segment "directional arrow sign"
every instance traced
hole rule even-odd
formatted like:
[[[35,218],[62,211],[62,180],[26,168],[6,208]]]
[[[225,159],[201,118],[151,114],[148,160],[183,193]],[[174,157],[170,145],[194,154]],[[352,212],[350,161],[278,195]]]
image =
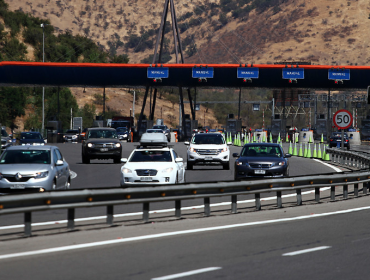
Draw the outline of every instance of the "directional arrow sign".
[[[294,80],[299,79],[304,79],[304,68],[283,68],[282,73],[283,79],[290,79]]]
[[[328,72],[328,79],[331,80],[350,80],[350,70],[348,69],[329,69]]]
[[[169,68],[167,67],[148,67],[147,70],[147,77],[151,79],[168,78],[169,74]]]
[[[349,128],[352,124],[353,122],[353,118],[351,113],[347,110],[341,109],[343,110],[339,110],[334,114],[333,119],[334,125],[339,129],[345,129]]]

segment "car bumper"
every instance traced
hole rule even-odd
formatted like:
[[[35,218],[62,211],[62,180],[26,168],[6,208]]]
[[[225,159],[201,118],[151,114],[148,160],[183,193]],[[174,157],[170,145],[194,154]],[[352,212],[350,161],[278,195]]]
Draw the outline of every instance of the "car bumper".
[[[189,152],[187,157],[187,161],[192,163],[197,164],[210,165],[216,163],[224,163],[229,162],[229,153],[226,152],[220,153],[217,155],[199,155],[198,153],[190,152]]]
[[[42,189],[48,191],[52,190],[53,180],[54,179],[50,176],[46,178],[43,178],[37,179],[31,178],[25,182],[11,182],[4,178],[3,177],[0,181],[0,193],[9,192],[39,192],[41,188]]]
[[[278,166],[266,169],[261,169],[253,168],[246,166],[235,166],[235,177],[236,179],[249,178],[274,178],[283,177],[286,172],[288,167],[286,166]]]
[[[117,158],[121,158],[121,148],[117,149],[111,149],[107,151],[103,152],[103,151],[97,149],[93,149],[89,148],[85,154],[89,159],[108,159]]]
[[[158,174],[155,176],[139,176],[135,175],[125,174],[123,175],[121,172],[121,186],[138,185],[142,185],[171,184],[175,184],[176,182],[176,173],[172,173],[168,174],[164,173],[162,174]]]

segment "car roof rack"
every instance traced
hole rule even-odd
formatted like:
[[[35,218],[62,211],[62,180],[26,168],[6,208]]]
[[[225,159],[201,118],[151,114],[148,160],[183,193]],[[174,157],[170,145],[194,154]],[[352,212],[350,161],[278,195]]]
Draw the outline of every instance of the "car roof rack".
[[[140,145],[137,147],[144,147],[148,148],[153,147],[159,147],[163,148],[164,147],[168,147],[168,143],[167,138],[164,134],[160,133],[143,133],[140,140]]]

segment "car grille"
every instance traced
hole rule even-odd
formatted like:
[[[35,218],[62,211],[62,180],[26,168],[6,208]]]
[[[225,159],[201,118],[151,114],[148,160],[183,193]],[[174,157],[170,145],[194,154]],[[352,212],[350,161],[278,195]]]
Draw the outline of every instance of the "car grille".
[[[115,148],[115,144],[111,143],[107,143],[109,144],[95,144],[95,148]]]
[[[270,168],[271,164],[263,164],[253,163],[248,164],[251,166],[249,167],[256,168]]]
[[[17,179],[16,180],[15,175],[8,175],[4,174],[3,177],[4,178],[8,180],[10,182],[26,182],[30,179],[34,177],[32,176],[26,176],[22,175],[22,178]]]
[[[156,176],[158,171],[153,169],[139,169],[135,170],[138,176]]]
[[[200,155],[217,155],[219,154],[219,150],[217,149],[197,149],[197,153]]]

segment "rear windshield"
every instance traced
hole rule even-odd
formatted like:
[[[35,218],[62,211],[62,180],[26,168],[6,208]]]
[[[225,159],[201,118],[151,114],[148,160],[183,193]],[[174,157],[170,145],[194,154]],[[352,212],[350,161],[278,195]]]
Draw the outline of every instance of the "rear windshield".
[[[282,150],[277,146],[271,146],[255,145],[251,145],[243,148],[241,155],[241,156],[248,157],[275,157],[277,158],[282,157]]]
[[[50,164],[50,151],[48,150],[5,150],[0,160],[0,164]]]
[[[216,145],[225,144],[225,142],[224,137],[220,134],[196,134],[192,139],[192,144],[214,144]]]
[[[103,130],[90,130],[88,133],[88,138],[117,138],[117,134],[115,130],[105,130],[101,129]]]

